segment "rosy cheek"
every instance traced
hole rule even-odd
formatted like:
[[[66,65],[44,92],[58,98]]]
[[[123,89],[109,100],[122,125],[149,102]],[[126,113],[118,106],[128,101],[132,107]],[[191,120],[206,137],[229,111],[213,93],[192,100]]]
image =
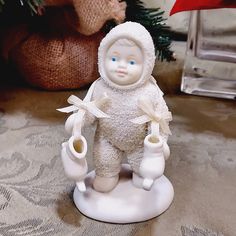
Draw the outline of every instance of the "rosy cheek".
[[[110,71],[114,71],[116,67],[115,63],[113,62],[111,62],[109,66]]]

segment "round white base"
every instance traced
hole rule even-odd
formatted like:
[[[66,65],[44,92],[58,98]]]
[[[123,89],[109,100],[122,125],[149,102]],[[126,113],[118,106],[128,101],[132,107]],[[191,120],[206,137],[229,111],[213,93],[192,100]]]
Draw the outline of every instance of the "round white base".
[[[95,172],[93,171],[88,174],[85,180],[85,182],[87,189],[85,192],[79,192],[76,186],[74,193],[74,203],[81,213],[89,217],[100,221],[112,223],[131,223],[145,221],[155,217],[167,210],[173,200],[174,192],[171,182],[164,176],[161,177],[154,182],[152,189],[148,191],[141,189],[135,187],[132,182],[132,172],[127,164],[123,164],[118,185],[110,192],[106,193],[102,193],[95,191],[92,187],[93,180],[95,176]]]

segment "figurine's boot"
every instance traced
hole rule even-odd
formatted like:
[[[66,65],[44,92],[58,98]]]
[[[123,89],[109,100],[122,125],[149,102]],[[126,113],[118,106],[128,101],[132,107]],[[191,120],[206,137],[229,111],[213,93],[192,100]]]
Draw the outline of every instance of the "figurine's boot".
[[[144,178],[137,174],[138,173],[133,172],[132,175],[132,181],[134,186],[138,188],[143,188],[143,184]]]
[[[144,141],[144,155],[140,165],[139,173],[144,179],[143,184],[143,188],[146,190],[150,190],[155,180],[161,176],[164,172],[165,164],[165,160],[163,150],[163,142],[161,138],[162,137],[154,137],[150,135],[147,135]]]
[[[99,192],[109,192],[116,187],[117,184],[119,180],[119,175],[116,175],[112,177],[103,177],[96,175],[94,180],[93,185],[94,189]]]
[[[75,181],[77,186],[80,191],[85,191],[86,189],[85,185],[83,181],[87,173],[88,169],[87,162],[85,158],[85,156],[87,152],[87,143],[84,137],[82,135],[80,139],[76,140],[75,139],[73,135],[69,140],[68,142],[64,142],[62,145],[61,156],[64,169],[65,173],[67,177]]]

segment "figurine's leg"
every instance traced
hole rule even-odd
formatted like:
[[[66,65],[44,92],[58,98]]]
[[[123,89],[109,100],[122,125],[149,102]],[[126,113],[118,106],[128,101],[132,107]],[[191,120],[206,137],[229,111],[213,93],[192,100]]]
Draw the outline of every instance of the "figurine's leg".
[[[96,175],[93,184],[93,186],[96,191],[103,192],[108,192],[112,190],[117,184],[119,179],[119,174],[121,166],[121,162],[123,157],[123,152],[118,149],[115,147],[104,138],[99,137],[95,139],[93,156],[94,156],[95,171]]]
[[[139,170],[140,166],[143,156],[143,146],[139,147],[136,148],[136,149],[132,151],[127,153],[127,158],[128,162],[132,168],[133,174],[132,180],[134,185],[139,188],[142,188],[143,180],[144,180],[139,174]]]

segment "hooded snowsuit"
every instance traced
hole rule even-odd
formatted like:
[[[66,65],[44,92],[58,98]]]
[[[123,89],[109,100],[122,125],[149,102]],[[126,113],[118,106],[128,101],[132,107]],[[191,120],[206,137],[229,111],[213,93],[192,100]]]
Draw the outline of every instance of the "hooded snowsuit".
[[[169,111],[163,98],[163,94],[154,81],[151,75],[155,61],[155,52],[152,39],[148,31],[140,24],[132,22],[127,22],[117,26],[110,31],[102,41],[99,48],[98,57],[98,64],[101,77],[96,83],[91,100],[95,100],[102,96],[105,91],[110,99],[108,103],[99,108],[111,117],[97,120],[97,127],[95,135],[94,148],[93,154],[96,174],[102,177],[111,177],[117,175],[120,171],[122,159],[125,155],[134,172],[138,175],[140,163],[143,155],[143,141],[148,132],[148,124],[138,125],[129,121],[144,114],[137,104],[138,100],[140,96],[145,96],[151,100],[158,111]],[[119,85],[111,81],[107,75],[104,65],[105,61],[105,56],[110,46],[119,39],[128,39],[134,42],[141,48],[143,55],[143,69],[142,74],[139,80],[132,84],[124,86]],[[161,134],[165,140],[167,140],[167,135]]]

